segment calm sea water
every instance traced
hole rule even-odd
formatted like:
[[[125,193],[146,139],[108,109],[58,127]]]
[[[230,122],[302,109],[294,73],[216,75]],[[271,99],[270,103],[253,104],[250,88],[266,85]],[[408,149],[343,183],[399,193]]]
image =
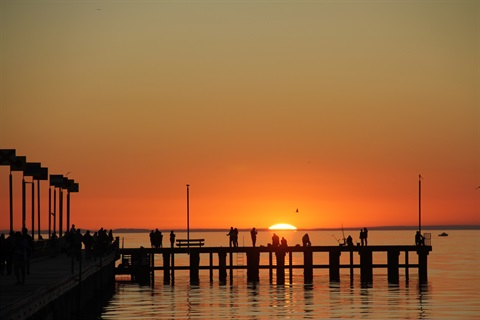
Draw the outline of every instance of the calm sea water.
[[[397,286],[387,282],[387,270],[375,269],[372,286],[366,288],[360,284],[359,270],[355,270],[353,284],[350,280],[348,269],[342,270],[340,283],[329,283],[328,269],[314,270],[314,284],[303,285],[303,269],[293,269],[293,280],[290,285],[287,268],[284,286],[269,282],[268,270],[260,270],[260,282],[255,285],[246,283],[246,271],[234,270],[233,284],[221,285],[217,282],[218,272],[214,271],[214,282],[210,283],[208,270],[200,270],[200,282],[199,286],[189,285],[189,271],[175,271],[175,286],[163,284],[163,272],[157,272],[154,287],[141,286],[127,282],[117,282],[116,293],[103,311],[100,319],[264,319],[281,318],[304,319],[353,318],[376,319],[480,319],[480,231],[448,231],[449,237],[437,237],[443,230],[431,231],[433,249],[428,258],[428,283],[419,286],[416,269],[411,269],[409,282],[405,280],[403,269],[400,270],[400,282]],[[413,244],[415,231],[373,231],[369,232],[369,245]],[[341,231],[308,231],[313,245],[337,245],[337,239],[342,237]],[[228,246],[227,231],[221,232],[190,233],[190,238],[204,238],[207,246]],[[125,247],[150,247],[148,233],[115,234],[123,239]],[[287,239],[289,245],[300,244],[304,231],[277,231],[278,235]],[[267,245],[271,240],[272,232],[266,231],[258,234],[257,245]],[[251,246],[249,232],[239,232],[239,245]],[[386,263],[386,254],[374,254],[374,263]],[[314,262],[327,263],[328,255],[314,255]],[[174,260],[177,265],[188,265],[188,256]],[[246,257],[237,257],[233,263],[246,264]],[[353,238],[358,240],[358,232],[346,231],[346,235],[351,234]],[[294,254],[293,259],[295,263],[301,263],[303,258]],[[416,254],[410,252],[409,261],[416,263]],[[164,231],[164,245],[168,245],[168,231]],[[343,254],[341,263],[347,263],[349,255]],[[201,256],[201,264],[208,264],[206,256]],[[186,238],[186,234],[178,233],[176,238]],[[404,255],[400,254],[400,263],[404,262]],[[354,259],[358,264],[358,254]],[[162,258],[156,258],[159,264]],[[261,263],[268,263],[262,259]]]

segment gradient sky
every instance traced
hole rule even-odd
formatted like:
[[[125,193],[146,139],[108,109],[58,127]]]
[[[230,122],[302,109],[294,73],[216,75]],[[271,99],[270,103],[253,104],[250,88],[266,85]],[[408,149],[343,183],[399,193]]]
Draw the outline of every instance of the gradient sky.
[[[14,148],[30,162],[40,162],[53,174],[66,174],[80,184],[80,193],[72,195],[72,221],[80,228],[186,228],[186,183],[190,184],[190,228],[260,228],[283,222],[302,228],[407,225],[418,225],[418,175],[422,173],[422,224],[480,224],[480,167],[480,2],[476,1],[157,1],[5,1],[0,3],[0,149]],[[0,229],[8,228],[8,166],[0,167]],[[21,173],[14,172],[15,228],[20,226]],[[42,182],[42,230],[47,228],[48,182]]]

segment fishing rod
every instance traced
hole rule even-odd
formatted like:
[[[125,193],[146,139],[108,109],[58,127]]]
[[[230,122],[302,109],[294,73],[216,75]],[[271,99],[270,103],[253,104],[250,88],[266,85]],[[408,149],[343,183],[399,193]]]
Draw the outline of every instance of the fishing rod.
[[[340,243],[340,239],[338,239],[335,237],[336,236],[332,234],[331,237],[332,237],[340,244],[338,245],[343,245]]]

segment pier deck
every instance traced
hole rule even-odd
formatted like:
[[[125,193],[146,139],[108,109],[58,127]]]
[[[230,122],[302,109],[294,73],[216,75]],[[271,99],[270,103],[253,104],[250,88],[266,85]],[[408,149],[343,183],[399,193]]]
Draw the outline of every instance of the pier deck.
[[[75,259],[72,265],[72,259],[65,254],[60,254],[54,257],[47,257],[31,260],[30,273],[26,275],[25,284],[16,284],[16,278],[13,271],[11,275],[0,275],[0,319],[26,319],[31,317],[41,319],[38,313],[50,304],[62,301],[62,296],[76,287],[78,287],[79,279],[87,280],[91,276],[98,272],[102,266],[113,264],[115,257],[113,253],[107,256],[100,260],[100,259],[89,261],[82,259],[82,267]],[[67,309],[54,311],[50,310],[44,310],[44,314],[58,314],[57,311],[67,319],[71,317],[65,313],[72,311]],[[75,296],[73,304],[77,304],[78,300]],[[79,276],[80,266],[82,271],[80,278]],[[84,292],[84,298],[89,294]],[[57,305],[52,308],[62,308]]]

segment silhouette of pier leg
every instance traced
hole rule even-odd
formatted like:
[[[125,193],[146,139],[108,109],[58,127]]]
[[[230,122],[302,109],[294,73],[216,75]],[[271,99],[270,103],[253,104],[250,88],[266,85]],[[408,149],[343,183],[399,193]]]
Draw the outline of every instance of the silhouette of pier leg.
[[[164,284],[170,284],[170,252],[164,252],[163,255],[163,262],[164,280]]]
[[[329,271],[330,281],[332,282],[336,282],[340,281],[340,257],[341,253],[339,249],[338,247],[338,249],[329,251]]]
[[[152,287],[154,286],[155,282],[155,272],[154,268],[155,264],[155,260],[154,259],[155,255],[156,254],[152,253],[150,255],[150,264],[149,275],[151,280],[150,282]]]
[[[405,278],[408,283],[409,280],[409,252],[407,251],[405,251]]]
[[[428,278],[427,269],[427,263],[429,251],[425,250],[424,247],[420,247],[417,251],[418,257],[418,266],[419,282],[422,283],[427,283]]]
[[[373,280],[373,272],[372,255],[372,251],[367,247],[362,247],[359,252],[360,256],[360,264],[361,282],[364,283],[371,283]]]
[[[227,272],[226,261],[227,253],[225,252],[218,252],[219,266],[219,282],[221,285],[225,285],[227,281]]]
[[[233,283],[233,253],[234,252],[230,251],[229,256],[229,273],[230,285],[234,284]]]
[[[174,285],[175,279],[175,264],[174,260],[175,260],[174,258],[175,256],[173,252],[171,254],[171,284]]]
[[[352,283],[354,279],[354,275],[353,260],[353,250],[350,250],[349,254],[350,262],[349,260],[350,266],[350,280]]]
[[[273,275],[273,270],[272,268],[273,264],[273,260],[272,255],[273,255],[271,251],[269,251],[269,282],[272,283]]]
[[[200,254],[197,252],[191,252],[189,253],[190,259],[190,283],[196,285],[200,284],[199,283],[199,270]]]
[[[252,248],[246,252],[247,258],[247,282],[259,282],[259,268],[260,256],[260,252],[254,248]]]
[[[275,252],[276,256],[276,274],[277,284],[282,286],[285,282],[285,256],[286,254],[284,249],[282,248],[277,248]]]
[[[210,283],[214,282],[213,281],[213,252],[210,252],[209,255],[209,275]]]
[[[293,276],[292,259],[293,255],[292,251],[289,251],[289,283],[292,284],[293,280]]]
[[[311,284],[313,281],[313,253],[310,247],[305,247],[304,250],[304,283],[307,284]]]
[[[397,250],[389,250],[387,253],[388,273],[388,282],[391,283],[398,284],[399,282],[399,256],[400,252]]]

